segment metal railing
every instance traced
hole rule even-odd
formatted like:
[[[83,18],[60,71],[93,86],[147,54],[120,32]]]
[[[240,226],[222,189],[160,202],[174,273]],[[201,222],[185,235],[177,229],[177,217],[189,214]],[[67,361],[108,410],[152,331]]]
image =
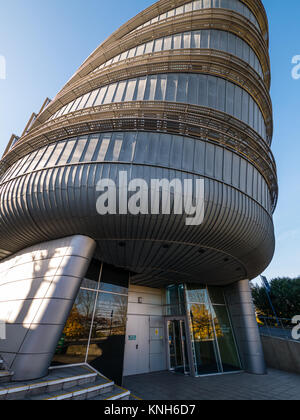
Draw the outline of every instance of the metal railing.
[[[295,324],[293,324],[292,319],[284,318],[277,318],[279,319],[268,317],[258,316],[257,319],[260,332],[261,335],[266,336],[284,339],[286,340],[297,341],[300,343],[300,339],[296,340],[293,336],[292,332],[295,327]]]

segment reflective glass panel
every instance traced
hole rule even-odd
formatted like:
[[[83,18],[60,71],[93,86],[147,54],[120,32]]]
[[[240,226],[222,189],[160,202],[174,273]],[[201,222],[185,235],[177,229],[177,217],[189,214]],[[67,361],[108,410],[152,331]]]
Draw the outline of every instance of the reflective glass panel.
[[[128,272],[120,269],[120,270],[112,266],[104,265],[103,270],[100,286],[100,290],[103,291],[128,295],[128,289],[129,277]]]
[[[219,369],[216,356],[216,343],[213,326],[211,312],[208,304],[192,304],[190,307],[190,313],[192,334],[192,338],[196,371],[198,375],[218,373]]]
[[[85,363],[88,342],[94,309],[96,294],[95,292],[81,289],[77,297],[64,329],[62,336],[58,344],[55,355],[52,364],[70,364]]]
[[[168,286],[166,290],[166,300],[165,315],[168,316],[182,316],[186,314],[185,304],[184,287],[183,285],[171,285],[173,286]]]
[[[187,298],[189,311],[191,334],[193,355],[194,355],[195,370],[198,375],[202,375],[235,371],[240,370],[241,366],[237,348],[231,324],[225,301],[223,288],[219,287],[211,287],[187,285]]]
[[[214,305],[214,321],[220,354],[223,371],[224,372],[236,371],[241,369],[241,366],[237,351],[236,345],[228,314],[227,309],[225,305]]]
[[[89,349],[87,362],[94,367],[104,375],[114,380],[117,384],[122,384],[123,366],[125,341],[127,312],[127,304],[128,300],[127,296],[116,295],[108,293],[100,293],[98,296]]]

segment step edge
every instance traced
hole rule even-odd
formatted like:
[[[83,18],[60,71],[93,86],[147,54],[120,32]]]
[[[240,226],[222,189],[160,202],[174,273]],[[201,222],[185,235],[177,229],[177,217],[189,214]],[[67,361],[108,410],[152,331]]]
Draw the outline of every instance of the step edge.
[[[131,395],[130,391],[124,391],[122,392],[114,395],[104,399],[105,400],[107,401],[112,400],[117,400],[124,397],[129,396]]]
[[[16,392],[28,391],[44,387],[45,386],[49,386],[59,384],[65,384],[69,382],[77,381],[81,379],[96,378],[97,378],[97,374],[91,372],[90,374],[77,375],[77,376],[62,378],[49,381],[45,381],[28,385],[23,385],[12,387],[6,387],[8,388],[3,387],[2,391],[0,388],[0,395],[9,394]]]
[[[49,401],[61,400],[62,399],[71,398],[74,396],[91,393],[91,392],[96,391],[107,388],[111,386],[114,386],[114,382],[112,381],[113,382],[109,382],[86,388],[84,388],[81,390],[80,390],[69,392],[65,394],[55,396],[48,398],[44,399],[46,400]]]

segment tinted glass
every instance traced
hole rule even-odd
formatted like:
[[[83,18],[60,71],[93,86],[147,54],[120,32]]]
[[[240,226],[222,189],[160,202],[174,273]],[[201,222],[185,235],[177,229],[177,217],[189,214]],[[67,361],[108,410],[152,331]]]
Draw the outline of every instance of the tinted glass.
[[[55,355],[53,360],[53,364],[67,364],[84,363],[86,356],[88,342],[94,309],[96,294],[94,292],[81,289],[78,295],[68,319],[62,336],[58,344]]]
[[[129,279],[129,273],[123,270],[108,265],[104,265],[103,270],[100,286],[100,290],[114,293],[118,293],[128,295]]]
[[[88,355],[88,363],[90,364],[103,374],[113,380],[118,384],[122,384],[123,367],[125,340],[127,313],[127,303],[128,299],[126,296],[114,295],[107,293],[100,293],[97,300],[95,316],[93,324],[91,340]]]
[[[97,260],[93,259],[91,262],[89,267],[87,273],[83,279],[81,287],[92,289],[98,289],[99,280],[100,276],[101,268],[101,262]]]
[[[241,369],[240,361],[238,355],[234,338],[229,318],[226,306],[214,305],[214,320],[216,332],[223,370],[224,372],[228,372]]]

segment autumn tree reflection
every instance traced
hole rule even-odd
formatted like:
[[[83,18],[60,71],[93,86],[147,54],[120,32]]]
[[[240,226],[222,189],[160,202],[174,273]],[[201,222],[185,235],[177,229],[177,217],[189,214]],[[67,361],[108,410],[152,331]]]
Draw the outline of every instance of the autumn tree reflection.
[[[215,340],[215,332],[217,337],[222,337],[222,330],[217,318],[214,318],[215,330],[214,332],[214,327],[210,308],[209,308],[204,304],[192,304],[190,308],[193,335],[195,340],[202,341]]]

